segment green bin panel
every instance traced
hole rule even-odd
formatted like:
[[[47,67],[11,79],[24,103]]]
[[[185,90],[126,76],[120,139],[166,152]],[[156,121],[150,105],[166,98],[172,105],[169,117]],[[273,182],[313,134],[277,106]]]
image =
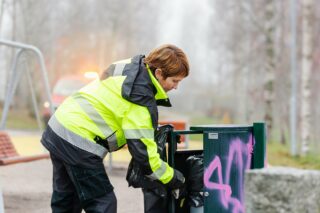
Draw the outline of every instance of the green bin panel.
[[[252,143],[253,145],[252,132],[248,131],[233,130],[229,129],[228,131],[218,130],[215,132],[205,132],[204,138],[205,142],[204,147],[204,163],[205,167],[204,178],[204,184],[207,195],[205,198],[205,212],[211,212],[213,211],[219,213],[244,212],[243,192],[244,173],[246,169],[250,169],[251,163]]]
[[[244,175],[246,169],[263,168],[265,161],[265,153],[266,131],[264,123],[255,123],[251,126],[224,125],[206,126],[194,126],[190,127],[190,131],[177,131],[172,135],[179,134],[203,134],[204,173],[205,200],[204,201],[204,213],[231,213],[235,212],[240,213],[244,213]],[[182,151],[172,147],[169,159],[169,163],[184,174],[186,170],[184,162],[188,156],[201,153],[201,150]],[[186,205],[179,207],[179,201],[173,201],[173,208],[169,208],[171,213],[189,213],[190,211]],[[172,144],[176,144],[175,139]]]
[[[204,212],[209,213],[213,212],[218,213],[231,213],[235,212],[244,213],[244,180],[245,170],[253,168],[262,168],[263,166],[264,153],[263,146],[256,146],[256,139],[258,139],[261,145],[260,136],[256,137],[254,135],[255,126],[243,126],[229,125],[227,126],[199,126],[191,127],[191,130],[199,130],[203,131],[204,135],[203,139],[204,143],[204,181],[205,193]],[[260,150],[255,157],[255,149],[260,148]],[[261,132],[258,127],[257,130]],[[255,163],[260,165],[255,165]]]

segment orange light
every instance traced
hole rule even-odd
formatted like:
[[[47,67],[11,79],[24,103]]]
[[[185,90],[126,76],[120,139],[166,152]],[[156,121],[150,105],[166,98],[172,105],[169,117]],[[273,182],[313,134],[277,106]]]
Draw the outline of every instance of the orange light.
[[[84,77],[88,79],[97,79],[99,77],[97,72],[93,71],[88,71],[84,73]]]
[[[47,100],[46,103],[45,101],[43,105],[44,107],[45,108],[49,108],[50,106],[50,104]]]

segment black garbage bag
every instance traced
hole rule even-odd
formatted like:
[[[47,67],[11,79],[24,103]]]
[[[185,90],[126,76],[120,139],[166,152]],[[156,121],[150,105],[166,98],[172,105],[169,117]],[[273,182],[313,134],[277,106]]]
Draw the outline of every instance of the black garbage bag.
[[[186,159],[187,169],[187,182],[186,187],[187,185],[188,199],[188,204],[193,207],[198,207],[203,206],[204,202],[203,192],[204,188],[203,179],[204,169],[203,154],[199,155],[193,155],[189,157]]]
[[[153,190],[145,189],[143,187],[142,192],[143,190],[144,204],[144,213],[167,213],[168,211],[168,198],[167,196],[161,197],[157,196]]]
[[[144,193],[145,204],[147,203],[149,204],[148,209],[152,209],[152,204],[150,207],[150,203],[156,203],[156,200],[161,198],[162,200],[164,199],[165,201],[160,201],[166,203],[167,191],[166,187],[163,184],[156,180],[152,180],[145,176],[144,172],[140,165],[131,158],[128,168],[126,179],[129,185],[135,188],[142,188]],[[168,139],[170,133],[173,129],[173,125],[164,125],[157,128],[155,135],[155,140],[157,144],[158,152],[162,160],[167,161],[166,150],[166,143]],[[154,212],[150,210],[144,212]],[[147,202],[152,201],[154,202]]]

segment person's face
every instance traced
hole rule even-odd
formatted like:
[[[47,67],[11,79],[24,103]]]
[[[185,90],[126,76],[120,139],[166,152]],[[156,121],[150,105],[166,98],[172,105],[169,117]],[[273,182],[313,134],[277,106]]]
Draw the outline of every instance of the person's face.
[[[186,77],[182,76],[174,76],[168,77],[165,79],[162,74],[162,70],[160,69],[156,69],[155,74],[155,76],[160,84],[166,92],[168,92],[173,89],[177,89],[178,88],[178,84]]]

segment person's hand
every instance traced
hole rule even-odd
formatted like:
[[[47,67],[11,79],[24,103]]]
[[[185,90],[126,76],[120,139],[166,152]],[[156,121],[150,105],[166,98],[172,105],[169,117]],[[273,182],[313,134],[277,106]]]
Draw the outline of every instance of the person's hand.
[[[167,184],[169,188],[174,189],[178,189],[183,188],[185,182],[185,178],[183,174],[179,171],[174,169],[174,173],[173,177],[169,183]]]

